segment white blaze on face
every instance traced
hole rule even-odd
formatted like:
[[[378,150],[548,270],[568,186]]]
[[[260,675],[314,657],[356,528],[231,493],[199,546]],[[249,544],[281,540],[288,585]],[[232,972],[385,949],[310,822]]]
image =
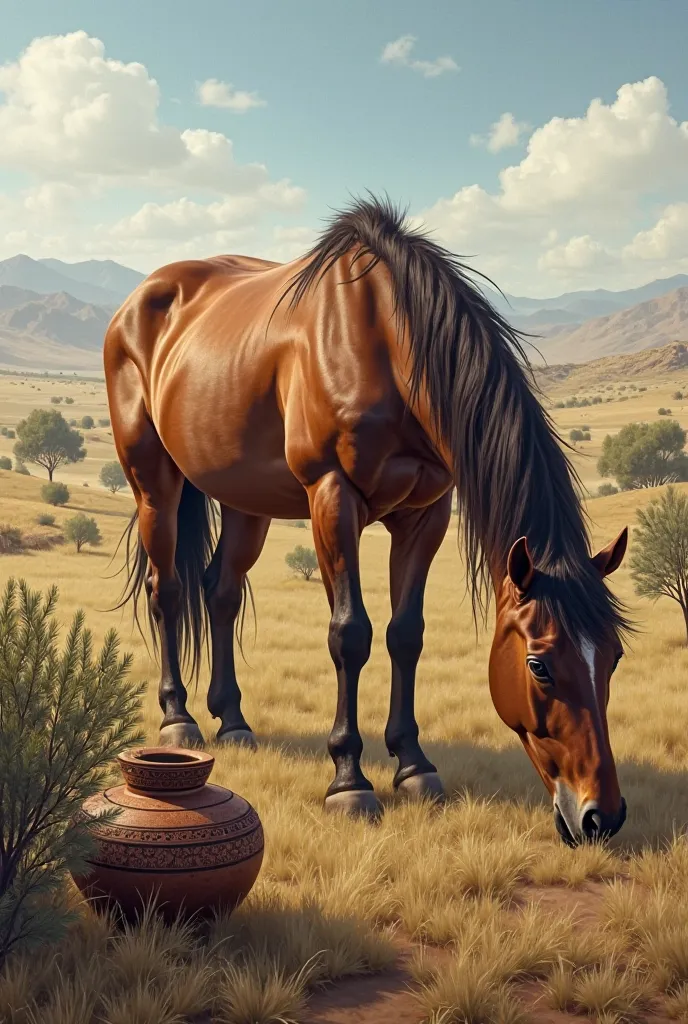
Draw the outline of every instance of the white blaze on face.
[[[599,715],[599,702],[596,688],[595,667],[595,657],[596,647],[585,637],[580,644],[580,653],[581,657],[588,669],[593,698],[593,704]]]

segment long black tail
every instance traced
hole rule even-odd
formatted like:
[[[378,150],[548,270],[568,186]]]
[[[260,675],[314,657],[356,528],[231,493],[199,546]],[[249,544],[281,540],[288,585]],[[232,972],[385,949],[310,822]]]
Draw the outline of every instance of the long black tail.
[[[200,670],[203,651],[207,650],[208,624],[204,598],[203,579],[206,568],[210,563],[218,539],[217,514],[213,501],[185,479],[178,511],[178,530],[175,563],[182,587],[181,606],[178,622],[178,643],[182,666],[197,680]],[[135,512],[122,537],[125,545],[127,580],[120,600],[115,607],[120,608],[132,601],[135,624],[145,639],[139,612],[139,604],[149,571],[149,561],[139,535],[134,536],[139,515]],[[237,636],[240,648],[244,622],[246,598],[252,595],[247,579],[242,585],[243,611],[237,622]],[[154,650],[157,655],[158,645],[157,630],[153,621],[149,604],[146,600]]]

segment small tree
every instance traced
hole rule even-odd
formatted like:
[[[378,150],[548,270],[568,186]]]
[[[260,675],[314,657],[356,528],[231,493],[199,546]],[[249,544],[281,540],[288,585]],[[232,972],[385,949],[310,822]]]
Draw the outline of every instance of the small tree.
[[[599,486],[597,492],[598,496],[610,496],[618,493],[618,488],[607,481]]]
[[[285,561],[288,567],[294,572],[301,575],[308,581],[318,569],[318,562],[315,550],[299,545],[285,556]]]
[[[676,391],[672,394],[672,400],[679,401],[680,401],[684,398],[683,393],[680,390]]]
[[[72,430],[58,410],[49,410],[34,409],[27,418],[17,425],[18,440],[14,448],[15,455],[23,461],[33,462],[46,468],[51,482],[55,470],[64,463],[74,463],[84,459],[86,454],[83,444],[83,437],[78,431]]]
[[[61,404],[63,400],[62,397],[58,396],[52,396],[50,400],[52,404],[57,405]]]
[[[688,496],[680,493],[670,485],[660,498],[652,500],[647,508],[636,510],[638,525],[635,532],[634,545],[630,561],[631,575],[637,593],[654,601],[665,595],[679,604],[683,613],[688,644]]]
[[[686,442],[686,433],[676,421],[665,420],[652,423],[629,423],[615,435],[607,435],[603,441],[602,454],[597,466],[600,477],[614,476],[622,490],[656,486],[688,479],[688,457],[683,450]]]
[[[102,539],[100,533],[96,520],[81,513],[65,521],[64,530],[66,539],[75,542],[77,554],[87,544],[94,546],[100,545]]]
[[[92,429],[94,425],[94,419],[89,415],[84,415],[81,420],[81,427],[84,429]]]
[[[70,405],[74,404],[74,400],[72,397],[68,396],[64,398],[65,405],[66,404]]]
[[[19,459],[15,459],[14,468],[14,472],[21,475],[30,475],[29,471],[25,464]]]
[[[0,469],[5,470],[12,470],[12,459],[6,456],[0,456]]]
[[[10,951],[55,940],[69,919],[68,910],[58,902],[68,873],[87,873],[86,859],[92,851],[92,839],[77,814],[85,798],[101,790],[110,776],[112,759],[125,748],[144,739],[138,729],[144,685],[128,683],[131,656],[120,657],[118,636],[111,630],[97,656],[82,611],[75,616],[63,650],[58,649],[58,625],[53,615],[58,593],[53,586],[44,597],[29,590],[24,582],[9,581],[0,600],[0,966]]]
[[[101,427],[108,427],[112,424],[109,418],[100,418],[98,421],[98,425]]]
[[[115,493],[127,485],[127,481],[120,463],[116,461],[112,461],[103,465],[100,472],[100,480],[104,487]]]
[[[569,434],[569,439],[573,442],[581,441],[584,437],[583,431],[579,429],[572,429]]]
[[[65,505],[69,501],[70,495],[69,489],[64,483],[58,482],[54,482],[43,485],[41,489],[41,496],[44,501],[51,505],[58,506]]]

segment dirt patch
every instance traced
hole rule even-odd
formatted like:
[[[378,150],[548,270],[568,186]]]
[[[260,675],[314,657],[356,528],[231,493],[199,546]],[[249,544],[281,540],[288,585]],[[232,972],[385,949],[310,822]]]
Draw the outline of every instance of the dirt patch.
[[[389,1024],[420,1024],[423,1014],[410,989],[413,980],[402,965],[396,969],[372,976],[346,979],[315,994],[309,1001],[308,1013],[304,1018],[304,1024]]]

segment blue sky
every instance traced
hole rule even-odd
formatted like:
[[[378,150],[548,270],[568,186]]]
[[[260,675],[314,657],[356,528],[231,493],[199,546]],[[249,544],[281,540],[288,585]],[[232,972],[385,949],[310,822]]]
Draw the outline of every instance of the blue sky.
[[[475,263],[511,291],[548,294],[575,287],[625,287],[688,269],[688,75],[685,57],[688,5],[684,0],[580,0],[575,4],[539,0],[412,3],[235,2],[158,3],[45,1],[0,4],[0,136],[0,258],[18,251],[70,259],[111,257],[145,270],[175,258],[236,250],[288,260],[304,249],[330,210],[364,189],[385,190],[457,252],[475,254]]]

